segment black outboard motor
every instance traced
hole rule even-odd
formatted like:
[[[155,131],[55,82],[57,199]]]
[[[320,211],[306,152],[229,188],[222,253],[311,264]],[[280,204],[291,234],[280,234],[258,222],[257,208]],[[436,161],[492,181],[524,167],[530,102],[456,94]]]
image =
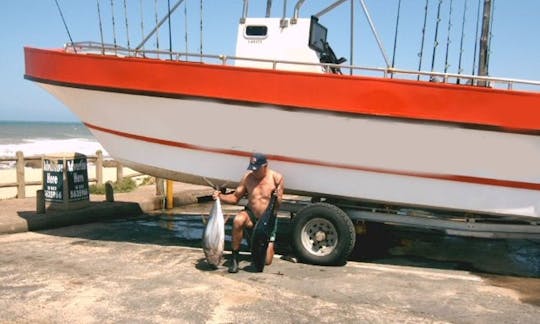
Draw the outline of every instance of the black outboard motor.
[[[313,16],[311,17],[310,32],[308,46],[319,54],[319,59],[321,63],[336,64],[342,64],[347,60],[343,57],[338,59],[327,41],[327,28],[320,24],[317,17]],[[342,74],[339,67],[333,66],[329,68],[332,73],[338,74]]]

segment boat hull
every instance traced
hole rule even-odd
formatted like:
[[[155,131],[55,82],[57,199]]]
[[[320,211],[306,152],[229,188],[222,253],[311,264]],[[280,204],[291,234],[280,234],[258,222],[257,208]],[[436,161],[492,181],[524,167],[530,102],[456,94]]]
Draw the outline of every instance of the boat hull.
[[[455,126],[358,116],[329,114],[324,112],[283,109],[278,107],[245,105],[233,102],[189,99],[184,100],[81,89],[43,84],[44,88],[62,101],[77,114],[111,155],[133,168],[154,176],[195,183],[205,183],[204,176],[214,182],[234,184],[244,175],[252,151],[268,153],[271,166],[285,175],[287,192],[324,196],[334,196],[388,203],[431,207],[485,213],[540,217],[540,174],[535,166],[540,165],[540,137],[530,135],[464,128]]]
[[[205,183],[204,178],[234,184],[244,175],[251,152],[267,153],[272,167],[284,174],[286,192],[386,203],[499,215],[540,218],[540,113],[540,94],[411,81],[264,70],[216,65],[40,50],[26,48],[26,77],[38,83],[68,106],[87,126],[112,156],[139,171],[159,177],[196,183]]]

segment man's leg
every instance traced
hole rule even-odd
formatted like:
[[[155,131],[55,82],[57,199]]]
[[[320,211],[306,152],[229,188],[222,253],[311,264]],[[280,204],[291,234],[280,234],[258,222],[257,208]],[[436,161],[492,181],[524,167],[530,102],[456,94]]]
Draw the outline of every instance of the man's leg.
[[[275,222],[275,223],[272,231],[269,244],[267,250],[265,262],[266,265],[270,265],[272,262],[274,255],[274,244],[276,237],[277,229],[277,225],[278,221],[277,216]]]
[[[238,258],[241,242],[243,238],[243,229],[246,227],[251,228],[253,225],[246,211],[240,211],[235,217],[233,222],[232,239],[232,261],[228,271],[231,273],[238,273]]]

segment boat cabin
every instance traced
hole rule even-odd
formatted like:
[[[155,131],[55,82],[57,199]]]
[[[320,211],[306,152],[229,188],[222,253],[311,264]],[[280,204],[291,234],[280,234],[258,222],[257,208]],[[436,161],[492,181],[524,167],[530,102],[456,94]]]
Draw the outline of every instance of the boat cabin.
[[[339,67],[334,66],[347,60],[343,58],[337,59],[327,40],[327,28],[320,24],[317,17],[284,19],[280,18],[243,18],[239,25],[237,37],[235,66],[322,73],[328,72],[335,73],[340,73]],[[332,65],[321,65],[321,63],[332,64]]]

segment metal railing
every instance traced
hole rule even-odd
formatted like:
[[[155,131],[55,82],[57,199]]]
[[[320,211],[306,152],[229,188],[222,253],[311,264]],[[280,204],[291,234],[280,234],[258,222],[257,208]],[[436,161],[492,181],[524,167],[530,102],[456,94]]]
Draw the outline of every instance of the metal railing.
[[[408,80],[418,80],[428,82],[438,82],[450,84],[479,86],[510,90],[515,89],[540,92],[540,81],[536,81],[521,79],[481,76],[462,74],[422,71],[418,71],[394,68],[369,67],[363,66],[323,63],[315,63],[296,61],[253,58],[228,55],[218,55],[157,50],[137,50],[109,44],[88,41],[84,42],[67,43],[63,49],[68,52],[85,53],[90,53],[123,57],[132,57],[151,58],[176,61],[188,61],[192,59],[204,63],[216,63],[224,65],[234,65],[234,61],[265,63],[275,70],[279,70],[281,66],[287,65],[308,66],[317,66],[321,68],[321,72],[328,71],[332,68],[351,71],[353,75],[381,76],[385,78],[397,78]]]

